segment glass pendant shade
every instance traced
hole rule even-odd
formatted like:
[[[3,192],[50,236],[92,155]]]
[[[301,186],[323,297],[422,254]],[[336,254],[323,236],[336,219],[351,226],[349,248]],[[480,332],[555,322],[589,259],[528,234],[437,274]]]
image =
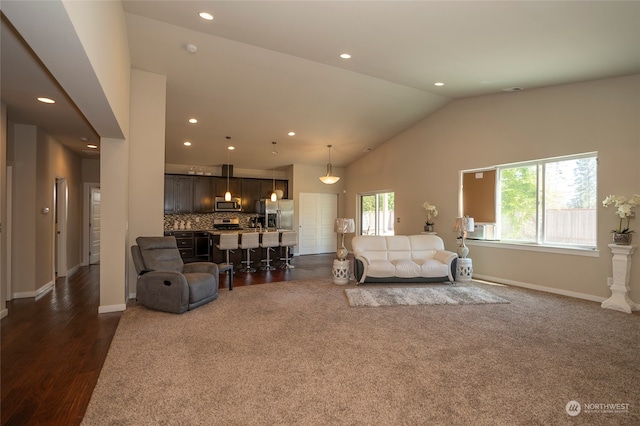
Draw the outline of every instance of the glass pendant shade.
[[[226,191],[224,197],[225,201],[231,201],[231,193],[228,191]]]
[[[327,165],[327,171],[326,175],[319,177],[319,180],[325,184],[334,184],[340,180],[340,177],[334,176],[333,177],[332,171],[332,167],[330,159],[330,150],[332,145],[326,145],[329,149],[329,162]]]

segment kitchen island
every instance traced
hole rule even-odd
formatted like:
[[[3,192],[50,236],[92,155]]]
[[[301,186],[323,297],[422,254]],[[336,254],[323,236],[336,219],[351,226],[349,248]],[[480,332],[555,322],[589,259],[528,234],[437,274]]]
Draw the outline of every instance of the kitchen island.
[[[259,233],[261,240],[263,233],[272,233],[277,232],[281,235],[285,230],[268,229],[264,230],[259,228],[245,228],[232,230],[206,229],[176,230],[168,230],[164,232],[165,236],[175,236],[183,261],[186,263],[198,261],[207,261],[217,263],[222,263],[226,261],[226,256],[225,252],[216,248],[221,234],[238,234],[238,242],[240,242],[240,234],[245,233]],[[245,260],[245,250],[238,249],[230,253],[230,262],[233,263],[236,270],[240,269],[243,260]],[[262,265],[262,260],[266,258],[266,248],[256,248],[251,257],[254,266],[258,268]],[[272,260],[277,260],[284,256],[284,248],[275,246],[270,256]]]

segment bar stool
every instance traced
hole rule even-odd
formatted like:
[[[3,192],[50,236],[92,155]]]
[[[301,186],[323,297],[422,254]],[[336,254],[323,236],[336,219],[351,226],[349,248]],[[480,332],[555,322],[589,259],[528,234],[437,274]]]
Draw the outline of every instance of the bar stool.
[[[277,269],[275,267],[271,266],[270,251],[274,250],[273,247],[279,247],[279,232],[264,232],[260,243],[260,247],[266,248],[266,259],[262,261],[267,263],[260,269],[268,271]]]
[[[290,247],[297,246],[297,241],[298,233],[295,231],[286,231],[281,234],[280,246],[285,248],[285,257],[280,259],[280,260],[285,262],[280,267],[286,269],[292,269],[296,267],[290,264]]]
[[[238,248],[238,233],[224,233],[220,235],[219,244],[216,244],[216,248],[220,250],[226,250],[226,260],[225,265],[231,265],[230,260],[229,253]]]
[[[256,232],[249,232],[240,234],[240,243],[239,247],[244,250],[246,249],[246,260],[241,262],[247,265],[239,271],[244,272],[254,272],[257,270],[251,267],[251,263],[254,263],[251,261],[250,252],[254,249],[259,247],[259,240],[260,234]]]

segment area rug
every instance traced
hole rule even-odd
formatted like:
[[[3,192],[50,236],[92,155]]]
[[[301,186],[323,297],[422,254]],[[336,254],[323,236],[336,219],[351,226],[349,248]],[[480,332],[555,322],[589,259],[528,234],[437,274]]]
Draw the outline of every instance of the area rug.
[[[454,305],[510,303],[505,299],[497,296],[483,289],[475,287],[418,287],[404,288],[400,287],[382,288],[350,288],[344,290],[350,306],[355,307],[372,307],[406,305]]]

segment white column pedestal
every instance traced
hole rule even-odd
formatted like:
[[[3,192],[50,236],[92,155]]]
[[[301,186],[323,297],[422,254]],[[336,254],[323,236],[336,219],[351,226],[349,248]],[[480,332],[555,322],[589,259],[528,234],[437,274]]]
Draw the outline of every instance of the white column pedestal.
[[[350,279],[350,261],[348,260],[340,261],[342,260],[335,259],[333,263],[333,269],[332,267],[333,276],[333,280],[334,284],[343,285],[348,284]]]
[[[630,313],[635,310],[640,310],[640,306],[631,300],[628,294],[630,290],[629,285],[631,266],[631,256],[637,246],[633,245],[625,245],[609,244],[613,256],[612,261],[613,279],[610,288],[612,294],[610,298],[602,302],[601,307],[621,311],[626,313]]]
[[[456,282],[470,282],[472,279],[472,274],[473,270],[472,263],[472,258],[457,258],[456,275]]]

